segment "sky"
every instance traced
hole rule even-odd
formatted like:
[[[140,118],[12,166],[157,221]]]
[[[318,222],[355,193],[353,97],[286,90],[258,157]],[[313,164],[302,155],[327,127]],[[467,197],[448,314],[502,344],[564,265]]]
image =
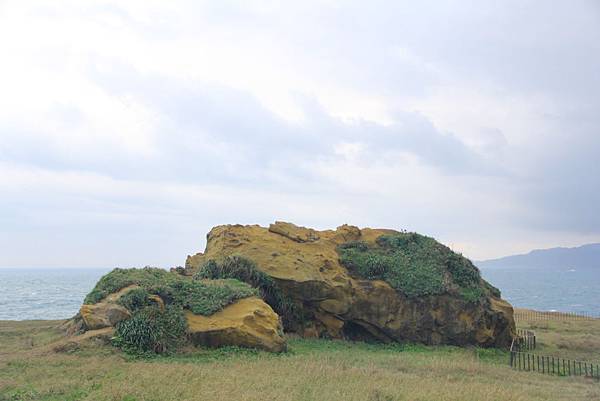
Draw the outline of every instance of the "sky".
[[[0,267],[114,267],[183,265],[186,255],[204,250],[206,233],[216,224],[268,224],[278,219],[324,230],[344,224],[410,230],[432,236],[476,261],[551,246],[573,246],[600,240],[600,2],[590,1],[320,1],[68,1],[0,0]]]

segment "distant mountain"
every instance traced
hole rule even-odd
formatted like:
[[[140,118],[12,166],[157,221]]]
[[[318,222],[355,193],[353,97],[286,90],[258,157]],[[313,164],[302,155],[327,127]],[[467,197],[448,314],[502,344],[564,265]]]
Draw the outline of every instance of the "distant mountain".
[[[526,254],[515,255],[483,261],[475,262],[478,267],[483,268],[549,268],[557,267],[574,268],[596,267],[600,268],[600,243],[595,243],[572,248],[566,248],[562,247],[539,250],[534,250]]]

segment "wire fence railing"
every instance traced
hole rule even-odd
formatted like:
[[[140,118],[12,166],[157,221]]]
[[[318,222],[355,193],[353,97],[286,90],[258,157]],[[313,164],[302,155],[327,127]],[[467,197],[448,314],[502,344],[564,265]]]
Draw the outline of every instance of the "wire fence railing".
[[[524,309],[515,309],[514,314],[515,321],[531,320],[539,321],[560,320],[589,320],[600,319],[600,313],[594,312],[569,312],[547,311],[540,311]]]
[[[530,330],[518,329],[517,332],[517,337],[513,341],[511,348],[511,352],[513,349],[518,351],[527,350],[534,350],[536,347],[536,336],[534,332]]]
[[[600,365],[589,362],[568,359],[551,356],[541,355],[520,351],[511,351],[510,356],[510,366],[515,369],[525,371],[532,371],[547,374],[561,376],[580,376],[589,377],[600,381]]]
[[[537,343],[535,332],[523,329],[517,329],[517,335],[513,340],[510,349],[510,359],[509,363],[512,368],[521,371],[530,371],[559,376],[582,376],[595,379],[600,381],[600,364],[596,364],[589,362],[538,354],[529,352],[536,349]]]

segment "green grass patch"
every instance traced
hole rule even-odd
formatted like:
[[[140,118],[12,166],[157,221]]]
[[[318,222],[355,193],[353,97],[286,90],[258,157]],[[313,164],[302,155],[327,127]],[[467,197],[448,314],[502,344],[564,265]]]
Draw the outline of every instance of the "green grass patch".
[[[145,288],[152,288],[160,286],[171,280],[173,274],[163,269],[147,267],[140,269],[125,269],[117,268],[100,278],[93,290],[88,294],[84,300],[84,304],[94,304],[99,302],[111,293],[114,293],[127,286],[135,284]]]
[[[145,362],[162,363],[206,363],[247,360],[265,359],[270,360],[291,359],[311,355],[332,355],[336,354],[374,356],[389,356],[400,353],[408,355],[417,355],[421,354],[441,357],[446,356],[450,358],[454,355],[472,355],[474,359],[492,363],[498,363],[505,364],[508,359],[508,352],[500,350],[477,348],[467,349],[455,346],[431,346],[415,343],[370,343],[358,341],[333,340],[329,339],[313,339],[291,338],[287,340],[289,350],[285,353],[272,353],[260,350],[230,346],[222,347],[214,349],[210,348],[197,348],[190,352],[174,353],[158,355],[153,353],[136,354],[129,357],[132,362],[142,358]]]
[[[499,291],[482,280],[478,269],[466,258],[454,252],[434,239],[415,233],[398,233],[389,235],[383,235],[377,238],[375,245],[359,241],[348,242],[339,246],[338,251],[341,263],[351,271],[366,279],[380,279],[387,282],[398,291],[410,298],[456,292],[468,302],[478,302],[488,291],[499,295]]]
[[[110,294],[131,285],[139,285],[141,289],[136,289],[125,294],[121,303],[133,312],[142,307],[147,306],[149,293],[160,296],[168,304],[174,304],[190,310],[195,314],[208,316],[220,310],[239,299],[251,296],[258,295],[258,291],[247,284],[234,279],[218,280],[193,280],[187,277],[161,269],[147,267],[142,269],[115,269],[101,278],[95,287],[85,299],[84,303],[97,303]]]

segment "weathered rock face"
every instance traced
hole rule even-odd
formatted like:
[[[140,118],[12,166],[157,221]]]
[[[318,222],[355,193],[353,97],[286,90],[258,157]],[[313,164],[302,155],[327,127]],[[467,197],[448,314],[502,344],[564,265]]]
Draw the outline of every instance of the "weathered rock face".
[[[121,321],[129,319],[132,315],[127,309],[122,306],[117,304],[118,299],[132,289],[138,286],[129,286],[113,294],[111,294],[105,299],[103,301],[96,304],[85,304],[81,306],[79,313],[83,322],[85,330],[96,330],[110,327],[114,327]]]
[[[256,226],[227,225],[213,228],[207,236],[206,252],[187,257],[185,274],[192,274],[208,260],[217,260],[232,255],[238,255],[253,260],[259,269],[274,279],[283,293],[302,309],[306,318],[301,326],[286,328],[308,337],[312,336],[357,339],[375,339],[383,341],[414,341],[429,344],[445,344],[508,347],[515,332],[512,307],[506,301],[489,294],[477,303],[469,302],[453,293],[409,298],[393,288],[386,281],[360,279],[339,263],[338,246],[351,241],[362,241],[373,244],[381,235],[397,233],[392,230],[370,229],[344,225],[335,230],[318,231],[278,222],[267,228]]]
[[[186,318],[188,322],[188,335],[191,342],[197,345],[203,345],[213,347],[217,347],[225,345],[235,345],[266,350],[273,352],[280,352],[286,350],[286,344],[280,324],[278,315],[261,299],[254,297],[249,297],[239,301],[210,316],[195,315],[188,311],[186,313]]]

